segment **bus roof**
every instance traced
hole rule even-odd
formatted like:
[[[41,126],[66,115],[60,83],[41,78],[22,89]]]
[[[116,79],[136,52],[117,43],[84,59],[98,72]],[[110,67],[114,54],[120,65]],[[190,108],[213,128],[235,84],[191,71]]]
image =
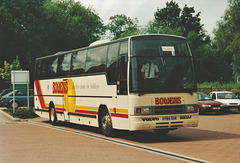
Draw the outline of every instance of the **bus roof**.
[[[66,51],[61,51],[51,55],[40,57],[35,59],[37,60],[44,59],[44,58],[48,58],[50,57],[59,55],[73,52],[86,49],[89,48],[95,47],[108,44],[120,41],[126,40],[137,37],[154,36],[159,36],[174,37],[182,39],[185,39],[185,37],[175,35],[163,34],[146,34],[142,35],[136,35],[130,36],[123,38],[115,40],[109,41],[104,40],[102,41],[103,40],[96,41],[92,43],[88,46],[75,49]]]

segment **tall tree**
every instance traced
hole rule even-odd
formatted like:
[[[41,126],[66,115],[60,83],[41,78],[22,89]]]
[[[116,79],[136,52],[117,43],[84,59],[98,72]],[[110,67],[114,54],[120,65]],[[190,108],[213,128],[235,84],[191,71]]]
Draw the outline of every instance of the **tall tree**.
[[[218,22],[217,27],[214,32],[215,35],[214,40],[214,45],[217,51],[218,58],[222,58],[221,63],[221,64],[224,68],[222,69],[222,73],[226,75],[224,77],[225,81],[233,80],[236,81],[236,79],[240,74],[240,1],[238,0],[229,0],[229,7],[225,12],[224,16],[222,20]]]
[[[180,15],[181,9],[179,7],[178,3],[174,2],[175,1],[171,1],[166,3],[166,7],[161,9],[157,8],[157,10],[154,14],[155,19],[155,23],[156,21],[160,27],[169,27],[169,28],[173,29],[177,28],[180,21]]]
[[[75,2],[72,0],[0,0],[0,57],[1,55],[0,67],[3,67],[3,61],[5,60],[9,62],[13,60],[18,54],[19,60],[23,68],[32,71],[34,66],[34,61],[36,57],[47,55],[60,51],[68,50],[89,45],[92,42],[99,39],[105,28],[101,19],[91,7],[85,8],[87,7],[82,6],[80,2]]]
[[[132,18],[125,16],[127,15],[121,14],[122,15],[116,14],[118,15],[111,16],[109,20],[110,20],[110,22],[107,26],[107,28],[114,36],[113,40],[114,39],[116,39],[124,37],[131,35],[137,34],[139,32],[138,25],[138,20],[137,18],[131,19]]]
[[[44,32],[43,25],[43,19],[42,21],[43,16],[42,7],[45,0],[37,0],[39,1],[31,0],[23,0],[19,1],[13,0],[1,0],[0,3],[0,55],[2,60],[0,62],[0,67],[2,67],[4,59],[8,61],[11,61],[18,55],[21,63],[27,60],[32,54],[36,54],[40,52],[44,47],[38,48],[42,43],[41,37]],[[25,63],[22,65],[30,65]]]
[[[211,43],[210,37],[206,35],[203,29],[203,24],[200,23],[201,19],[200,18],[200,12],[196,13],[194,7],[189,7],[186,5],[181,9],[178,4],[172,0],[172,1],[166,3],[166,7],[161,9],[158,8],[154,15],[155,18],[154,21],[149,23],[147,31],[149,33],[156,33],[167,34],[180,35],[186,37],[193,53],[196,67],[197,79],[199,82],[213,80],[217,78],[213,71],[216,69],[212,68],[211,70],[205,68],[210,65],[212,65],[215,60],[208,60],[208,57],[212,57],[213,51],[210,43]]]
[[[44,5],[45,25],[45,29],[47,33],[46,37],[44,39],[45,44],[44,45],[48,47],[50,53],[54,53],[58,51],[62,51],[87,46],[92,42],[98,40],[105,30],[102,20],[92,8],[86,8],[82,6],[80,2],[75,2],[72,0],[58,0],[52,1],[48,0]]]
[[[195,14],[195,10],[194,7],[189,7],[186,5],[185,5],[181,13],[179,24],[180,27],[182,28],[183,36],[187,36],[190,31],[194,31],[196,33],[201,34],[203,30],[203,26],[200,22],[201,19],[199,18],[200,14],[200,12],[196,13],[195,17],[193,14]]]

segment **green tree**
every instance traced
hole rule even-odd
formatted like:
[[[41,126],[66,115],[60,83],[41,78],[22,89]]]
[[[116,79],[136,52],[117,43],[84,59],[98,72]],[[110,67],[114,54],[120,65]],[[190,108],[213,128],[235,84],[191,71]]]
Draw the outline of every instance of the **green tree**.
[[[20,62],[23,63],[24,67],[28,67],[29,63],[27,62],[30,60],[31,56],[36,54],[41,53],[44,47],[38,46],[42,44],[42,36],[44,33],[43,25],[43,21],[42,6],[45,0],[18,0],[20,1],[12,0],[1,0],[0,3],[0,57],[5,59],[8,62],[13,60],[18,53]],[[0,63],[0,67],[4,66],[3,65],[3,59]]]
[[[132,19],[123,14],[122,15],[116,14],[118,15],[111,16],[109,20],[110,22],[109,24],[108,22],[107,28],[114,36],[113,40],[114,39],[122,38],[124,37],[137,34],[141,31],[140,30],[138,27],[138,19],[136,18]]]
[[[184,36],[186,37],[190,31],[191,32],[194,31],[196,33],[201,35],[203,32],[203,26],[200,22],[201,19],[199,18],[200,14],[200,12],[196,13],[196,14],[194,17],[195,11],[194,7],[189,7],[186,5],[185,5],[181,13],[179,24],[180,28],[181,27],[183,35]]]
[[[56,52],[78,48],[89,45],[92,42],[98,40],[105,30],[105,28],[101,19],[91,7],[85,8],[87,7],[82,6],[80,2],[75,2],[71,0],[0,0],[0,57],[9,62],[13,60],[18,53],[19,60],[25,70],[26,69],[33,70],[34,65],[34,61],[36,57],[48,55]],[[3,60],[0,63],[0,67],[4,67]]]
[[[166,7],[161,9],[158,8],[156,12],[154,14],[154,18],[155,16],[154,22],[150,23],[150,28],[151,30],[152,26],[159,28],[154,30],[157,31],[164,31],[166,28],[174,33],[181,33],[182,36],[187,37],[188,33],[193,31],[198,34],[203,34],[204,36],[203,26],[200,22],[200,12],[199,12],[195,14],[195,12],[194,7],[188,7],[186,4],[183,9],[179,8],[179,7],[178,3],[177,3],[172,0],[172,1],[166,3]]]
[[[165,34],[178,35],[182,35],[182,33],[181,28],[177,27],[176,28],[172,28],[168,26],[159,26],[159,23],[155,21],[150,21],[145,30],[145,33],[154,34]]]
[[[161,9],[158,8],[154,15],[155,19],[147,25],[147,33],[152,33],[167,34],[178,35],[186,37],[189,43],[192,52],[194,56],[194,60],[196,69],[197,79],[199,82],[212,80],[216,80],[217,77],[214,72],[215,68],[208,69],[206,68],[215,63],[215,60],[208,60],[208,57],[213,58],[214,51],[212,50],[210,37],[207,35],[203,29],[203,24],[201,24],[200,13],[201,12],[195,13],[194,7],[189,7],[185,5],[182,10],[177,3],[172,1],[166,3],[166,7]]]
[[[175,1],[171,1],[166,3],[166,7],[161,9],[157,8],[157,10],[154,14],[155,20],[155,24],[157,21],[157,25],[158,25],[162,28],[168,27],[169,28],[173,29],[178,28],[178,25],[180,21],[180,15],[181,9],[179,7],[178,3],[174,2]]]
[[[10,84],[11,82],[11,71],[16,70],[22,70],[20,64],[19,59],[18,61],[18,56],[15,56],[17,57],[13,60],[12,64],[10,64],[6,61],[4,61],[4,68],[0,68],[0,77],[3,78],[1,79],[5,81],[5,83]]]
[[[75,2],[72,0],[58,0],[52,1],[48,0],[44,5],[45,25],[45,30],[47,34],[44,39],[44,46],[48,47],[49,53],[54,53],[60,51],[68,50],[77,48],[87,46],[91,43],[99,39],[101,35],[105,32],[105,28],[101,19],[94,10],[90,7],[86,8],[82,6],[80,2]]]
[[[222,20],[218,22],[217,27],[218,28],[214,30],[215,37],[214,38],[214,47],[215,47],[217,51],[217,56],[222,59],[221,60],[220,64],[222,65],[222,72],[224,75],[224,81],[227,81],[232,80],[236,81],[236,77],[240,75],[240,1],[238,0],[229,0],[229,7],[225,12],[224,16]]]

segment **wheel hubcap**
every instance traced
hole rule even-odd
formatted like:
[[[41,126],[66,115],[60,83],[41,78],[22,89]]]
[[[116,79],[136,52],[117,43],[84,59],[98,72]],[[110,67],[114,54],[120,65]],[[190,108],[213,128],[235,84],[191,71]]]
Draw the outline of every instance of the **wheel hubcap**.
[[[54,113],[54,109],[52,107],[51,112],[51,121],[54,121],[55,116]]]
[[[109,115],[105,115],[102,119],[102,126],[104,130],[109,130],[111,124],[110,123],[110,119]]]

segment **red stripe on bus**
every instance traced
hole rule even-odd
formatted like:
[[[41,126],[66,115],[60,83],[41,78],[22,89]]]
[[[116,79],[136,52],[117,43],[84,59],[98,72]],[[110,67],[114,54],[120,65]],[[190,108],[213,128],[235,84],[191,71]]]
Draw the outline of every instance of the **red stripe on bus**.
[[[35,80],[34,83],[35,81],[35,85],[37,92],[37,93],[40,103],[42,109],[47,109],[49,108],[45,106],[45,103],[42,94],[43,96],[42,91],[42,90],[40,86],[39,80]]]
[[[128,114],[123,114],[115,113],[111,113],[112,118],[113,117],[124,118],[128,118]]]
[[[56,111],[66,111],[66,109],[64,108],[56,108]]]
[[[98,115],[98,112],[97,111],[93,111],[83,110],[77,110],[76,108],[75,112],[78,113],[82,113],[89,114]]]
[[[76,113],[81,113],[94,115],[98,115],[98,112],[96,111],[80,110],[75,110]],[[123,114],[115,113],[111,113],[112,118],[113,117],[124,118],[128,118],[128,114]]]

